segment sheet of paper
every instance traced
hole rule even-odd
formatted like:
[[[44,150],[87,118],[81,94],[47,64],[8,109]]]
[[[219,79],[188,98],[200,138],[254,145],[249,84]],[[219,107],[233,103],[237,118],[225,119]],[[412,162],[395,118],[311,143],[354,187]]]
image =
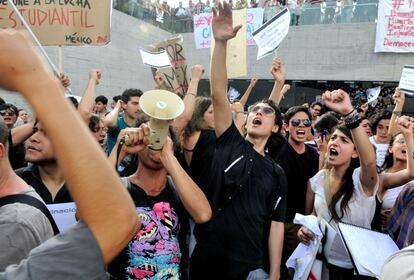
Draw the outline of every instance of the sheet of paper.
[[[376,88],[371,88],[366,91],[367,99],[367,103],[373,107],[375,107],[378,101],[377,100],[381,91],[381,87],[374,87]]]
[[[51,204],[47,205],[48,208],[55,222],[58,227],[60,232],[64,231],[71,226],[76,223],[76,217],[75,219],[76,209],[77,209],[75,203],[61,203],[59,204]]]
[[[273,17],[253,33],[253,37],[256,42],[258,46],[258,50],[257,59],[258,60],[270,54],[277,49],[280,44],[286,36],[288,34],[290,22],[290,14],[289,9],[285,8]]]
[[[140,53],[142,58],[143,64],[152,67],[159,69],[157,68],[163,68],[172,67],[171,62],[165,50],[157,52],[149,52],[145,50],[141,49],[140,48]]]
[[[338,226],[348,248],[357,267],[358,271],[361,275],[379,277],[383,266],[387,259],[396,252],[400,250],[389,235],[351,225],[339,223]]]
[[[406,94],[411,95],[411,96],[414,95],[414,65],[405,65],[403,69],[399,85],[400,90]]]

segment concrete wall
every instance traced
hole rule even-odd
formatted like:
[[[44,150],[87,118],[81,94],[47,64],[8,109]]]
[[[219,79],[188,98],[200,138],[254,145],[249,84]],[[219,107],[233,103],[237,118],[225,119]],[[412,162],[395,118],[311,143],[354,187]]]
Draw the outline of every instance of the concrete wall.
[[[277,52],[284,62],[289,80],[387,81],[399,81],[403,64],[414,64],[414,54],[374,53],[375,33],[376,24],[372,23],[351,24],[315,25],[292,27],[287,37]],[[169,33],[124,14],[114,10],[112,20],[112,41],[110,45],[102,47],[63,47],[63,56],[64,72],[70,76],[72,83],[71,87],[74,94],[82,95],[87,82],[89,69],[96,68],[102,69],[103,75],[102,81],[97,90],[97,94],[103,94],[109,97],[120,94],[125,88],[136,87],[145,91],[153,87],[153,81],[149,69],[141,64],[138,47],[147,45],[161,41],[170,37]],[[185,52],[189,65],[202,64],[207,68],[205,78],[209,77],[210,49],[195,49],[193,33],[183,34]],[[248,75],[239,79],[245,79],[255,76],[262,79],[271,79],[270,70],[271,56],[256,62],[257,47],[248,47]],[[0,96],[11,102],[23,107],[28,108],[19,96],[0,91]],[[57,47],[48,47],[47,50],[52,60],[57,61]]]
[[[288,35],[279,48],[278,53],[285,65],[288,80],[314,80],[371,81],[399,81],[403,64],[414,64],[414,54],[378,53],[374,53],[376,23],[355,23],[353,24],[313,25],[291,27]],[[248,47],[248,75],[242,78],[256,76],[262,78],[271,79],[270,71],[271,59],[270,56],[256,62],[257,46]],[[209,65],[209,49],[195,49],[193,34],[184,34],[188,61],[201,63],[207,66]]]

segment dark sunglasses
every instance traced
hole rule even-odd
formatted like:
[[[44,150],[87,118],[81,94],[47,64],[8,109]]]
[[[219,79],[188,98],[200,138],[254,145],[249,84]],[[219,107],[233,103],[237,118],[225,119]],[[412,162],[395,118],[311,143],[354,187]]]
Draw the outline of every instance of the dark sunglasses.
[[[292,119],[290,122],[293,127],[298,127],[302,122],[305,127],[310,127],[311,125],[311,121],[308,119]]]
[[[272,107],[266,106],[265,106],[255,105],[257,106],[249,107],[249,111],[255,113],[256,113],[261,109],[264,114],[266,115],[270,115],[274,113],[275,113],[275,111]]]
[[[4,111],[0,111],[0,115],[3,116],[7,115],[6,114],[10,116],[13,116],[17,114],[13,111],[7,110],[2,110]]]

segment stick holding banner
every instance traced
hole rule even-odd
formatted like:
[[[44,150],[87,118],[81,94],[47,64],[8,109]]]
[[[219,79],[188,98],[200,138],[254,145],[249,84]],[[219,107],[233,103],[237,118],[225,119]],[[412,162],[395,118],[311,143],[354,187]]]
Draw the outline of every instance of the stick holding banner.
[[[45,50],[36,36],[31,29],[15,5],[12,0],[8,0],[9,5],[10,4],[14,11],[17,15],[37,45],[48,62],[52,69],[55,75],[59,78],[60,78],[60,72],[51,60],[49,56],[47,54]],[[72,93],[69,87],[66,87],[67,91],[72,94]]]

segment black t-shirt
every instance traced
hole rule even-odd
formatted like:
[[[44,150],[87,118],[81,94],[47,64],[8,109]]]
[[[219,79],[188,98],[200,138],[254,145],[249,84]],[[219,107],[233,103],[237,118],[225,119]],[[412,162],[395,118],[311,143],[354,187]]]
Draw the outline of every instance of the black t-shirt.
[[[209,223],[197,227],[197,244],[206,250],[233,260],[261,266],[266,259],[266,250],[271,221],[284,222],[286,203],[286,189],[280,186],[272,161],[269,156],[263,156],[255,151],[252,144],[241,135],[233,123],[217,140],[216,151],[213,158],[206,195],[210,202],[213,212],[213,218]]]
[[[188,248],[186,244],[186,236],[188,228],[188,215],[180,201],[177,193],[172,183],[168,182],[166,186],[158,196],[149,196],[138,186],[131,183],[128,189],[135,204],[141,221],[141,228],[125,248],[112,262],[108,267],[108,271],[111,275],[111,279],[147,279],[151,278],[158,279],[187,279],[186,274],[186,269],[188,265]]]
[[[42,199],[46,204],[53,204],[73,202],[73,201],[65,183],[62,187],[61,187],[57,193],[54,199],[52,199],[52,195],[46,186],[41,179],[38,166],[31,164],[29,166],[15,170],[16,174],[24,180],[28,185],[32,186],[37,193]]]
[[[308,180],[316,174],[318,170],[318,156],[316,151],[307,145],[305,143],[305,152],[301,154],[297,153],[290,144],[286,141],[282,149],[276,159],[276,162],[284,169],[288,184],[287,197],[287,204],[286,221],[292,222],[296,213],[305,214],[307,184]]]
[[[27,166],[27,164],[25,160],[25,150],[24,143],[19,144],[15,146],[13,146],[12,135],[10,130],[9,135],[8,141],[9,147],[9,160],[13,170],[18,169]]]

